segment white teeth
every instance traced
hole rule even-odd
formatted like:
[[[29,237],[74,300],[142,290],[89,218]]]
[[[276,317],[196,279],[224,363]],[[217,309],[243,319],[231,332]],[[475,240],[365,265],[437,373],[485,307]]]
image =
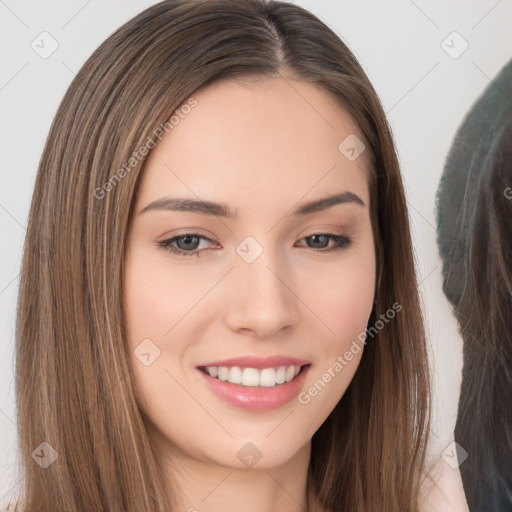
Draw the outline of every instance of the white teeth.
[[[294,378],[295,374],[295,370],[294,366],[289,366],[286,371],[286,382],[289,382]]]
[[[229,371],[228,379],[227,380],[232,383],[237,384],[243,383],[242,382],[242,372],[240,368],[238,367],[232,367]]]
[[[259,384],[260,377],[260,373],[257,369],[251,368],[244,368],[242,375],[242,379],[241,383],[245,386],[258,386]]]
[[[261,370],[259,377],[259,385],[265,387],[271,387],[275,386],[276,382],[276,370],[273,368],[268,368]]]
[[[230,368],[224,367],[219,367],[218,370],[218,379],[222,381],[226,381],[228,379],[229,369]]]
[[[286,380],[286,368],[285,366],[281,366],[277,369],[276,376],[276,383],[279,384],[283,384]]]
[[[253,368],[227,367],[205,367],[206,371],[209,375],[222,381],[227,381],[234,384],[240,384],[244,386],[250,386],[273,387],[277,384],[281,384],[292,381],[300,372],[301,366],[292,366],[282,366],[275,368],[267,368],[260,370]]]

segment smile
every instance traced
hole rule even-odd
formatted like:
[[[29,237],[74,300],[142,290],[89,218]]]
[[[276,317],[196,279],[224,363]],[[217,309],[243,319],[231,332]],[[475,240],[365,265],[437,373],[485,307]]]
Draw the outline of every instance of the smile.
[[[300,373],[302,366],[296,365],[283,366],[259,369],[248,367],[244,368],[236,366],[231,367],[221,366],[209,366],[201,369],[212,377],[218,380],[249,387],[272,387],[290,382]]]
[[[256,368],[249,366],[216,366],[212,365],[197,367],[198,373],[211,392],[223,401],[238,408],[256,412],[266,411],[279,408],[293,401],[303,387],[307,375],[312,365],[308,363],[303,365],[292,364]]]

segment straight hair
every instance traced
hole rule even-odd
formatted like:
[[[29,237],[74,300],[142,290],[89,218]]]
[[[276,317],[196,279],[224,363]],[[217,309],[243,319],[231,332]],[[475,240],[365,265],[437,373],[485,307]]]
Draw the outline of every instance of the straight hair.
[[[342,40],[319,19],[301,7],[286,2],[255,0],[167,0],[148,8],[119,28],[94,52],[74,78],[57,111],[40,162],[31,205],[22,264],[16,331],[16,393],[21,461],[20,481],[26,512],[64,510],[68,512],[103,511],[169,512],[171,492],[155,450],[149,439],[137,403],[130,369],[134,356],[127,351],[123,287],[125,244],[137,186],[147,155],[126,165],[137,151],[196,91],[220,80],[287,78],[317,84],[353,117],[363,135],[370,162],[368,180],[377,265],[374,308],[369,321],[370,328],[397,302],[403,309],[367,342],[359,367],[346,393],[313,437],[308,479],[321,503],[335,511],[368,512],[416,512],[430,422],[430,386],[426,343],[405,196],[392,134],[379,99],[361,66]],[[59,454],[46,470],[35,464],[31,454],[44,440]],[[122,180],[104,185],[124,167]]]

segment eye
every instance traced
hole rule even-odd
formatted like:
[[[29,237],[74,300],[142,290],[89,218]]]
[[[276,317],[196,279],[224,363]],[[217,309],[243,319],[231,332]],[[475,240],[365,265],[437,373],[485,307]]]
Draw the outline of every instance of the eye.
[[[193,256],[199,256],[203,249],[199,249],[200,243],[203,240],[210,242],[217,243],[217,242],[197,233],[184,233],[162,241],[158,242],[158,246],[167,251],[180,257]],[[309,240],[314,246],[306,247],[314,252],[329,252],[337,250],[344,250],[349,248],[353,242],[352,238],[342,235],[338,235],[327,233],[316,233],[303,238],[300,240]],[[332,240],[334,242],[334,246],[327,248]]]
[[[327,233],[316,233],[303,238],[302,240],[308,240],[312,242],[313,246],[308,246],[316,252],[328,252],[336,250],[343,250],[347,249],[352,245],[353,241],[350,237],[343,235],[338,235]],[[329,248],[327,248],[331,240],[336,244]]]
[[[165,250],[179,256],[192,256],[194,255],[199,256],[200,251],[198,248],[201,240],[213,241],[202,235],[195,233],[186,233],[184,234],[178,235],[169,239],[158,242],[158,245]],[[175,243],[178,247],[174,247]]]

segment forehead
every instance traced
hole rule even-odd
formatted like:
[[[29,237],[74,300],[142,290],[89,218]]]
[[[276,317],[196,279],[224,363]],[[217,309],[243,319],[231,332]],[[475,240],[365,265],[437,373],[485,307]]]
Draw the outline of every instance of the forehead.
[[[226,80],[217,82],[197,91],[192,96],[197,103],[193,109],[183,110],[172,130],[164,134],[146,160],[139,192],[147,200],[156,195],[177,193],[201,196],[229,197],[237,190],[242,201],[261,199],[298,201],[302,196],[350,190],[369,203],[366,175],[368,159],[365,151],[356,159],[350,160],[339,145],[355,136],[359,141],[363,138],[356,123],[328,92],[313,84],[281,77],[254,81]]]

